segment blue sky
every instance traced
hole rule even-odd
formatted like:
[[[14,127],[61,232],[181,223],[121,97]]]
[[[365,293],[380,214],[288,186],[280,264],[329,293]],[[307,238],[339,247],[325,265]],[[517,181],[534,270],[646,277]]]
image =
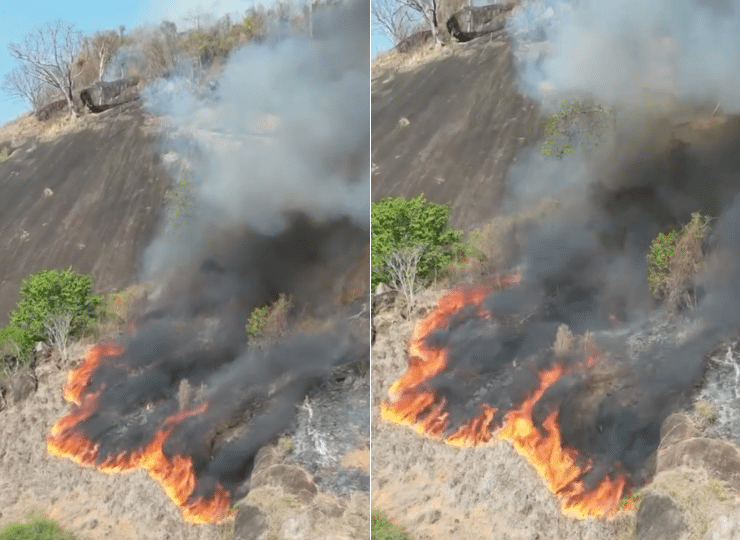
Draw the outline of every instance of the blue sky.
[[[183,17],[194,10],[204,13],[212,13],[217,16],[227,13],[242,12],[254,4],[254,0],[227,0],[209,1],[187,0],[131,0],[127,2],[116,2],[93,0],[74,0],[70,2],[62,2],[50,0],[8,0],[4,5],[3,13],[0,19],[0,78],[16,66],[18,62],[8,54],[7,44],[12,41],[22,41],[26,35],[35,28],[58,18],[73,23],[86,35],[102,30],[116,29],[123,23],[129,30],[140,24],[151,23],[157,24],[164,19],[174,20],[180,28],[185,26]],[[0,126],[29,110],[28,106],[23,102],[14,100],[4,93],[0,92]]]
[[[392,45],[392,43],[389,39],[382,35],[374,31],[371,34],[371,52],[373,59],[378,52],[382,52],[389,49]]]

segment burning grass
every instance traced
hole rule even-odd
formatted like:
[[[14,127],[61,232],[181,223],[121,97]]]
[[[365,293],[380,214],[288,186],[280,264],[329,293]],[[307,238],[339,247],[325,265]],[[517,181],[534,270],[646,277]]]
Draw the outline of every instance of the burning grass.
[[[79,429],[79,425],[96,413],[98,408],[100,391],[92,393],[86,391],[92,375],[104,359],[121,357],[125,351],[121,345],[99,345],[91,348],[82,364],[70,374],[63,393],[66,400],[77,406],[74,410],[63,417],[54,425],[47,441],[47,449],[51,455],[67,457],[81,465],[95,468],[107,473],[123,472],[142,467],[162,485],[169,497],[182,508],[185,519],[191,522],[221,522],[233,516],[230,510],[231,495],[217,482],[211,497],[194,496],[196,476],[192,459],[188,456],[179,455],[169,456],[164,453],[163,446],[174,427],[190,416],[204,413],[208,407],[205,402],[193,409],[181,411],[167,417],[163,423],[164,427],[156,432],[154,436],[143,449],[103,457],[99,455],[100,444],[92,441]]]
[[[462,422],[453,420],[454,413],[450,404],[456,397],[446,382],[433,383],[451,375],[448,357],[451,351],[440,345],[434,334],[442,332],[466,313],[468,318],[490,320],[492,316],[483,303],[490,292],[521,283],[522,276],[518,274],[498,279],[491,285],[452,290],[440,300],[428,316],[416,325],[409,347],[408,370],[390,386],[389,400],[381,404],[381,414],[385,420],[413,427],[418,433],[457,446],[475,446],[491,442],[497,438],[509,440],[517,451],[531,463],[559,500],[564,514],[582,518],[614,514],[633,505],[628,497],[634,487],[618,461],[595,481],[590,474],[596,466],[594,458],[565,443],[561,434],[559,412],[550,402],[552,390],[570,374],[587,370],[602,362],[602,355],[595,346],[592,337],[578,341],[566,326],[559,326],[550,360],[536,368],[537,383],[531,386],[532,390],[519,401],[502,410],[485,402],[479,404],[479,414],[471,414]],[[466,376],[458,370],[457,376]]]

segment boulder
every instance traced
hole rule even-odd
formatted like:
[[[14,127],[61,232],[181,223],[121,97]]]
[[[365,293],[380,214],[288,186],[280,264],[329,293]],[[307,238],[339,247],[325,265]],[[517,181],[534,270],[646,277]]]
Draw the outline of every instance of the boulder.
[[[233,540],[263,540],[267,539],[269,526],[267,518],[263,512],[258,507],[246,505],[240,507],[235,518]]]
[[[674,444],[658,452],[658,472],[683,467],[699,470],[706,470],[711,476],[722,479],[731,487],[740,492],[740,450],[729,442],[718,439],[700,438],[690,438]]]
[[[95,113],[104,111],[113,107],[133,101],[140,97],[140,90],[142,83],[141,79],[133,77],[110,82],[99,82],[92,86],[81,91],[80,98],[90,111]]]
[[[700,437],[700,433],[690,418],[685,414],[681,413],[677,413],[669,416],[664,422],[661,429],[661,439],[660,448],[666,448],[674,444],[690,438]]]
[[[52,102],[44,106],[37,110],[35,116],[40,121],[46,121],[54,116],[63,112],[68,112],[68,104],[66,99],[61,99]]]
[[[29,368],[23,368],[4,379],[0,383],[0,400],[5,402],[9,406],[21,402],[37,390],[37,380],[34,371]]]
[[[404,54],[410,52],[433,39],[432,31],[427,29],[416,32],[401,40],[395,47],[397,51]]]
[[[637,513],[634,540],[685,540],[688,536],[687,525],[682,512],[669,497],[651,494],[642,500]]]
[[[253,474],[251,484],[253,488],[269,485],[282,487],[285,493],[294,497],[300,501],[306,503],[313,499],[318,491],[316,486],[309,478],[307,473],[302,468],[291,465],[276,464]]]
[[[452,14],[446,24],[448,30],[451,36],[461,42],[469,41],[475,38],[488,34],[494,33],[504,29],[508,12],[513,9],[514,4],[507,3],[477,7],[466,7]]]

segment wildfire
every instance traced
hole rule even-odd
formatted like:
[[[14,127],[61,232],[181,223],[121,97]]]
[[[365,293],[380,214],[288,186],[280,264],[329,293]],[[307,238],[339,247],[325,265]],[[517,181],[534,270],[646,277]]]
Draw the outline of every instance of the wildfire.
[[[78,406],[54,424],[46,447],[50,454],[69,458],[81,465],[94,468],[109,474],[143,468],[162,485],[168,496],[182,509],[185,519],[191,522],[219,522],[233,517],[230,507],[230,495],[218,482],[211,498],[202,497],[192,498],[197,479],[192,460],[188,455],[165,456],[162,446],[174,428],[187,417],[205,412],[208,406],[205,402],[193,409],[178,412],[168,417],[149,443],[143,448],[100,459],[98,453],[100,445],[89,440],[78,426],[97,411],[99,392],[85,393],[91,376],[103,359],[123,355],[124,347],[117,345],[97,345],[90,350],[82,364],[70,374],[64,390],[64,399]]]
[[[541,426],[535,425],[532,416],[533,409],[548,388],[556,382],[567,370],[559,363],[539,373],[539,386],[518,408],[507,412],[500,421],[496,420],[497,409],[483,404],[478,415],[459,426],[450,435],[449,415],[444,397],[437,396],[426,382],[447,367],[446,352],[443,348],[427,345],[427,336],[449,324],[453,315],[465,307],[475,310],[478,316],[491,318],[481,304],[482,300],[496,288],[518,283],[522,276],[518,274],[497,281],[493,285],[453,290],[443,297],[426,318],[416,325],[409,347],[408,369],[389,389],[390,400],[381,405],[381,415],[386,420],[412,427],[420,434],[458,446],[474,446],[487,443],[498,437],[510,441],[516,450],[532,464],[559,500],[564,514],[580,518],[610,515],[626,507],[621,501],[624,495],[629,495],[624,475],[617,478],[604,477],[595,488],[589,489],[581,479],[591,463],[575,450],[563,446],[556,410],[551,412]],[[587,342],[585,359],[578,368],[590,367],[599,362],[600,356],[593,342]]]

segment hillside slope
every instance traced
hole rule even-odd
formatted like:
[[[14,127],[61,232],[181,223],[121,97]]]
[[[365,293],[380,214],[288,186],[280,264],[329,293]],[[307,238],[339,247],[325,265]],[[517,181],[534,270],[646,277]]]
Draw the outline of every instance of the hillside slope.
[[[0,166],[0,325],[6,324],[8,313],[17,301],[20,282],[30,274],[46,268],[72,268],[78,272],[92,273],[96,288],[101,291],[124,287],[133,280],[140,254],[150,241],[161,213],[164,193],[170,179],[164,169],[157,151],[156,131],[150,129],[153,119],[147,119],[139,105],[133,104],[100,116],[81,119],[75,129],[50,140],[29,140],[18,146]]]
[[[452,44],[442,59],[431,59],[403,73],[379,68],[372,79],[372,200],[376,201],[387,196],[414,196],[422,192],[433,201],[452,204],[451,225],[458,227],[474,226],[492,215],[501,199],[507,171],[521,149],[534,143],[542,132],[539,105],[522,97],[516,86],[512,52],[508,42],[484,37],[465,44]]]

